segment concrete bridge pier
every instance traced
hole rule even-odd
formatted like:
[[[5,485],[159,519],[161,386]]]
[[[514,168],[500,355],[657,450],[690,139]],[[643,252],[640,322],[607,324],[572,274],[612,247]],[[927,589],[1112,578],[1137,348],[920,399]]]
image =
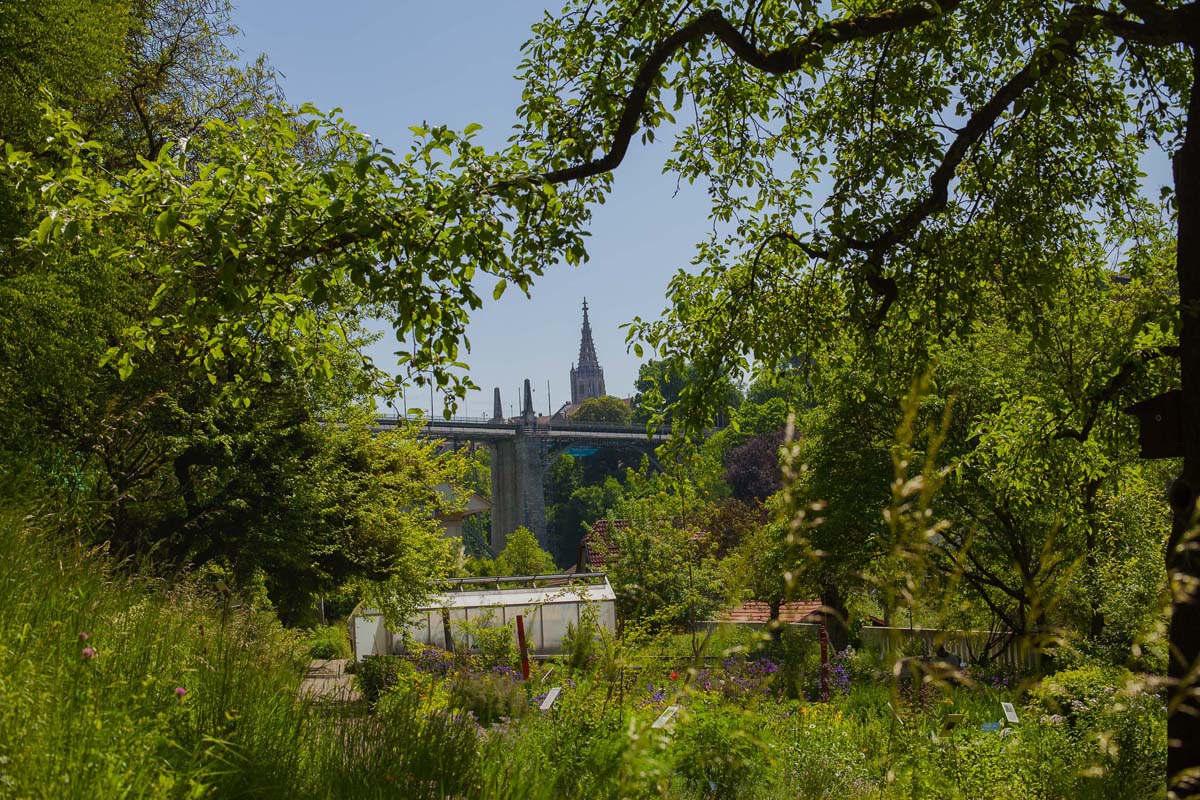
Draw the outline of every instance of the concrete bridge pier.
[[[547,546],[546,515],[543,482],[545,466],[541,443],[531,436],[519,436],[512,440],[494,443],[491,475],[492,501],[491,548],[498,553],[504,548],[509,534],[523,525],[530,529],[543,547]]]
[[[491,535],[491,548],[498,553],[503,549],[511,532],[524,525],[533,533],[542,547],[548,550],[545,503],[543,483],[548,460],[544,441],[536,436],[537,416],[533,408],[530,383],[527,378],[524,382],[524,394],[521,420],[516,435],[510,439],[493,443],[491,475],[492,502]],[[494,400],[499,410],[499,392],[497,388]]]

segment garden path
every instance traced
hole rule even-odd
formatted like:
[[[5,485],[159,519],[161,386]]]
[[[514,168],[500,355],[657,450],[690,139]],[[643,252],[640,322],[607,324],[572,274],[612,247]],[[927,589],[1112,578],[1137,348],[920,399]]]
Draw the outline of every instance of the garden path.
[[[299,693],[302,698],[316,700],[339,702],[353,702],[361,699],[361,696],[354,687],[352,675],[346,672],[347,659],[317,659],[312,661],[299,688]]]

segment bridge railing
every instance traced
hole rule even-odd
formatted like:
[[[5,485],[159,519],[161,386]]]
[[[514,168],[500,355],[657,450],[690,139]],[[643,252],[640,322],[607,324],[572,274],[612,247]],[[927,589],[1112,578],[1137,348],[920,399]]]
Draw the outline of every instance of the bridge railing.
[[[515,429],[518,424],[505,421],[496,422],[482,417],[453,417],[449,419],[440,416],[431,418],[404,417],[403,415],[377,415],[376,420],[377,425],[397,425],[407,422],[420,422],[424,426],[436,428],[441,427],[470,427],[500,429]]]
[[[593,433],[646,434],[646,426],[640,422],[627,425],[598,422],[581,422],[557,419],[546,421],[544,419],[536,425],[536,430],[545,432],[562,431],[573,431]],[[521,426],[520,422],[496,421],[479,417],[434,417],[421,420],[422,424],[431,429],[458,427],[499,430],[513,430]],[[378,425],[397,425],[407,421],[418,421],[417,418],[394,415],[380,415],[376,417]],[[670,427],[664,427],[654,430],[654,436],[664,438],[670,435]]]

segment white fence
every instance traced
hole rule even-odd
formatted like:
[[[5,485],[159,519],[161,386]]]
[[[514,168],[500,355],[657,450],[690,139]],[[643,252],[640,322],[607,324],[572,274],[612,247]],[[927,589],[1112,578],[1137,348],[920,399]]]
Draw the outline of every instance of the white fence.
[[[1033,670],[1039,667],[1040,653],[1029,639],[1016,637],[1004,632],[887,627],[864,627],[859,630],[860,647],[881,655],[901,653],[912,656],[934,656],[945,653],[956,655],[965,663],[974,663],[986,652],[990,652],[990,661],[1020,670]],[[783,623],[787,628],[804,631],[817,639],[821,625],[813,623]],[[760,628],[765,626],[758,623],[708,621],[699,624],[704,628],[731,626]]]
[[[943,652],[955,655],[965,662],[973,663],[986,653],[990,653],[990,660],[1019,670],[1030,670],[1038,668],[1040,654],[1027,638],[1017,638],[1002,632],[883,627],[863,627],[859,633],[862,647],[880,654],[900,652],[912,655],[936,655]]]

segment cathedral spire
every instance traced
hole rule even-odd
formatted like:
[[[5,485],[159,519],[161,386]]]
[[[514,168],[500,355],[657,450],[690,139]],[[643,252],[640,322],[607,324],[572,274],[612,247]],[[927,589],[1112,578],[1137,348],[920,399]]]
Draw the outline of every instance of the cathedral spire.
[[[592,335],[588,313],[588,305],[585,297],[583,303],[583,317],[578,365],[579,368],[599,368],[599,364]]]
[[[588,398],[601,396],[605,394],[603,371],[599,364],[592,335],[586,297],[583,301],[583,316],[578,364],[571,371],[572,404],[577,404]]]

